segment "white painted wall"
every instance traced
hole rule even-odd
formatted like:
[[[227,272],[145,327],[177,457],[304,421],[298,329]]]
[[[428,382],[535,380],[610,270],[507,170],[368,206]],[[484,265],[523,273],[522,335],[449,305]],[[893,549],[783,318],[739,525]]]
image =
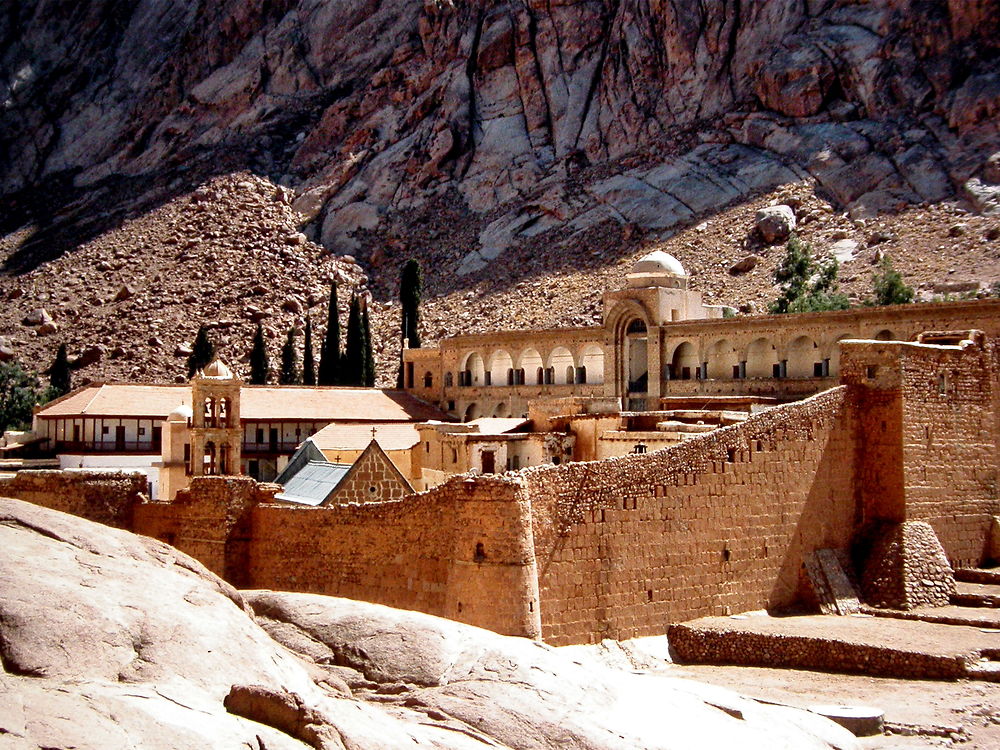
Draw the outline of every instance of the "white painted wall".
[[[151,486],[150,493],[153,500],[157,499],[157,491],[159,476],[159,468],[152,465],[154,461],[160,461],[160,455],[81,455],[59,454],[60,469],[84,469],[98,471],[136,473],[144,473]]]

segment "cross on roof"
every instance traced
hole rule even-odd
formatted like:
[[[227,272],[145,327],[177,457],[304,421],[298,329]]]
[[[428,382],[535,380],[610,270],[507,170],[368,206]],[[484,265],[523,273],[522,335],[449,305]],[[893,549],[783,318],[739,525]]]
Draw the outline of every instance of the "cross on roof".
[[[377,428],[373,426],[371,429],[373,441],[376,437]]]

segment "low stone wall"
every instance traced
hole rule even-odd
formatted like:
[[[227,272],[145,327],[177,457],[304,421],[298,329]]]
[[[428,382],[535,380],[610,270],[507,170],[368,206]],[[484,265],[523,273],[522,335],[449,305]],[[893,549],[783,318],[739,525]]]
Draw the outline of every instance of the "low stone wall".
[[[848,643],[828,638],[763,633],[700,627],[695,623],[670,625],[667,632],[670,648],[678,661],[689,663],[793,668],[911,679],[943,679],[956,680],[967,676],[967,659],[961,655],[922,653],[897,649],[887,645]]]
[[[18,472],[12,479],[0,480],[0,495],[22,500],[118,528],[132,529],[134,509],[146,500],[147,479],[144,473],[115,473],[91,471],[33,470]]]

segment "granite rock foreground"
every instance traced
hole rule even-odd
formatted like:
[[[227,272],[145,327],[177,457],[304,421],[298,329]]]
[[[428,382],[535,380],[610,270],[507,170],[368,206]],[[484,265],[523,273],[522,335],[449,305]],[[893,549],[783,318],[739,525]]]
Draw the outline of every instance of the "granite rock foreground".
[[[727,691],[655,675],[630,673],[584,662],[555,649],[425,615],[329,597],[269,592],[237,592],[190,558],[164,544],[16,500],[0,499],[0,748],[339,748],[731,748],[855,748],[855,738],[825,719],[801,711],[759,704]]]

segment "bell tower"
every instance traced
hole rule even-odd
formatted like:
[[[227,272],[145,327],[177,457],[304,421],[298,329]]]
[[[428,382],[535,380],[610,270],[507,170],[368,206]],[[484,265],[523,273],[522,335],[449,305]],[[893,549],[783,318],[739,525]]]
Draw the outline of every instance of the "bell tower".
[[[192,392],[192,410],[190,450],[190,473],[194,476],[219,475],[237,475],[241,473],[241,457],[242,429],[240,421],[240,391],[242,383],[221,360],[216,359],[195,375],[191,382]]]

